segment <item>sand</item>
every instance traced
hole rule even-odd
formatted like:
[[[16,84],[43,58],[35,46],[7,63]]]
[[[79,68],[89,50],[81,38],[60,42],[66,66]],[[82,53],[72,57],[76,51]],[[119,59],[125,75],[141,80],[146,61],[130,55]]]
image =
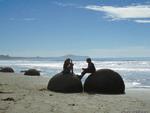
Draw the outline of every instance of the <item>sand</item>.
[[[49,91],[46,89],[48,82],[50,78],[46,77],[31,77],[18,74],[0,73],[0,113],[150,113],[150,89],[126,89],[126,94],[122,95],[109,95],[97,94],[77,93],[69,94],[57,93]]]

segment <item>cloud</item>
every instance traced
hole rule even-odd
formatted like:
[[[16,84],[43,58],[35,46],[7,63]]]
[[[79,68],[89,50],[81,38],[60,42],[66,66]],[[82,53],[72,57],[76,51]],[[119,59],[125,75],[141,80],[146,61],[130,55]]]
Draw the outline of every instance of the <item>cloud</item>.
[[[108,6],[99,6],[93,5],[89,5],[84,7],[85,9],[94,11],[103,12],[105,13],[106,17],[112,20],[131,20],[138,23],[150,23],[149,20],[150,22],[150,5],[140,5],[126,6],[122,7]],[[146,19],[148,20],[145,20]]]
[[[150,20],[135,20],[135,22],[140,23],[150,23]]]
[[[56,2],[52,2],[53,4],[63,7],[74,7],[79,8],[79,6],[75,4],[71,3],[65,3],[54,1]]]
[[[79,8],[83,8],[87,10],[90,10],[100,12],[104,12],[105,14],[105,19],[106,17],[109,21],[112,20],[110,21],[124,20],[128,20],[138,23],[144,23],[142,24],[150,23],[150,5],[132,4],[134,5],[128,6],[119,7],[115,6],[100,6],[94,5],[80,6],[76,4],[70,3],[65,3],[54,1],[56,2],[52,2],[53,4],[63,7],[70,7]],[[150,2],[145,3],[148,4],[150,4]]]
[[[22,20],[27,21],[35,21],[37,19],[33,18],[25,18]]]
[[[9,20],[14,21],[34,21],[38,19],[34,18],[15,18],[11,17],[13,18],[9,18]]]

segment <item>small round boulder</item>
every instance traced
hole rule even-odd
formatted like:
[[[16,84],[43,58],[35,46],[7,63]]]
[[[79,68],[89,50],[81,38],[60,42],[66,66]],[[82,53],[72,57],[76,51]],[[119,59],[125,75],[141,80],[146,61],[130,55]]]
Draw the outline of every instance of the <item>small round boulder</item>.
[[[14,73],[14,70],[10,67],[2,67],[0,70],[0,72],[13,73]]]
[[[78,93],[83,91],[82,83],[81,82],[76,75],[71,74],[67,74],[59,73],[57,74],[51,78],[48,84],[47,89],[52,91],[64,93]]]
[[[125,85],[123,80],[121,76],[116,72],[112,70],[108,69],[102,69],[97,71],[93,74],[89,75],[85,82],[84,87],[84,91],[90,93],[95,93],[110,94],[124,94],[125,92]]]
[[[30,69],[26,71],[25,71],[24,75],[35,76],[40,76],[40,71],[39,71],[35,69]]]

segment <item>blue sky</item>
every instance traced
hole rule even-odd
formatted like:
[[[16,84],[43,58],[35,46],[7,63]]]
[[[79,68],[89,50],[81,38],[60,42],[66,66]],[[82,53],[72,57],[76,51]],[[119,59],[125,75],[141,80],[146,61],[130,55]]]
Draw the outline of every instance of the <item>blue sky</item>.
[[[0,0],[0,54],[8,54],[12,56],[61,56],[66,54],[87,55],[93,57],[146,57],[150,56],[150,0]]]

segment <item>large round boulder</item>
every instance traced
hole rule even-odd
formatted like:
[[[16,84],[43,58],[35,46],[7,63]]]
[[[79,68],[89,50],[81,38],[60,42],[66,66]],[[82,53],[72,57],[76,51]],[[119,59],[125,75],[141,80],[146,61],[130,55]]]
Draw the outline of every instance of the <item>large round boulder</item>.
[[[67,74],[59,73],[57,74],[51,78],[48,84],[47,89],[52,91],[64,93],[78,93],[83,91],[82,83],[81,82],[76,75],[71,74]]]
[[[90,93],[96,93],[111,94],[124,94],[125,92],[125,85],[123,80],[121,76],[116,72],[112,70],[108,69],[102,69],[97,71],[93,74],[89,75],[87,79],[85,80],[84,87],[84,91]]]
[[[6,72],[10,73],[14,73],[14,70],[10,67],[1,67],[0,72],[5,72],[8,73]]]
[[[26,71],[23,72],[25,72],[24,75],[35,76],[40,76],[40,71],[39,71],[35,69],[30,69]]]

